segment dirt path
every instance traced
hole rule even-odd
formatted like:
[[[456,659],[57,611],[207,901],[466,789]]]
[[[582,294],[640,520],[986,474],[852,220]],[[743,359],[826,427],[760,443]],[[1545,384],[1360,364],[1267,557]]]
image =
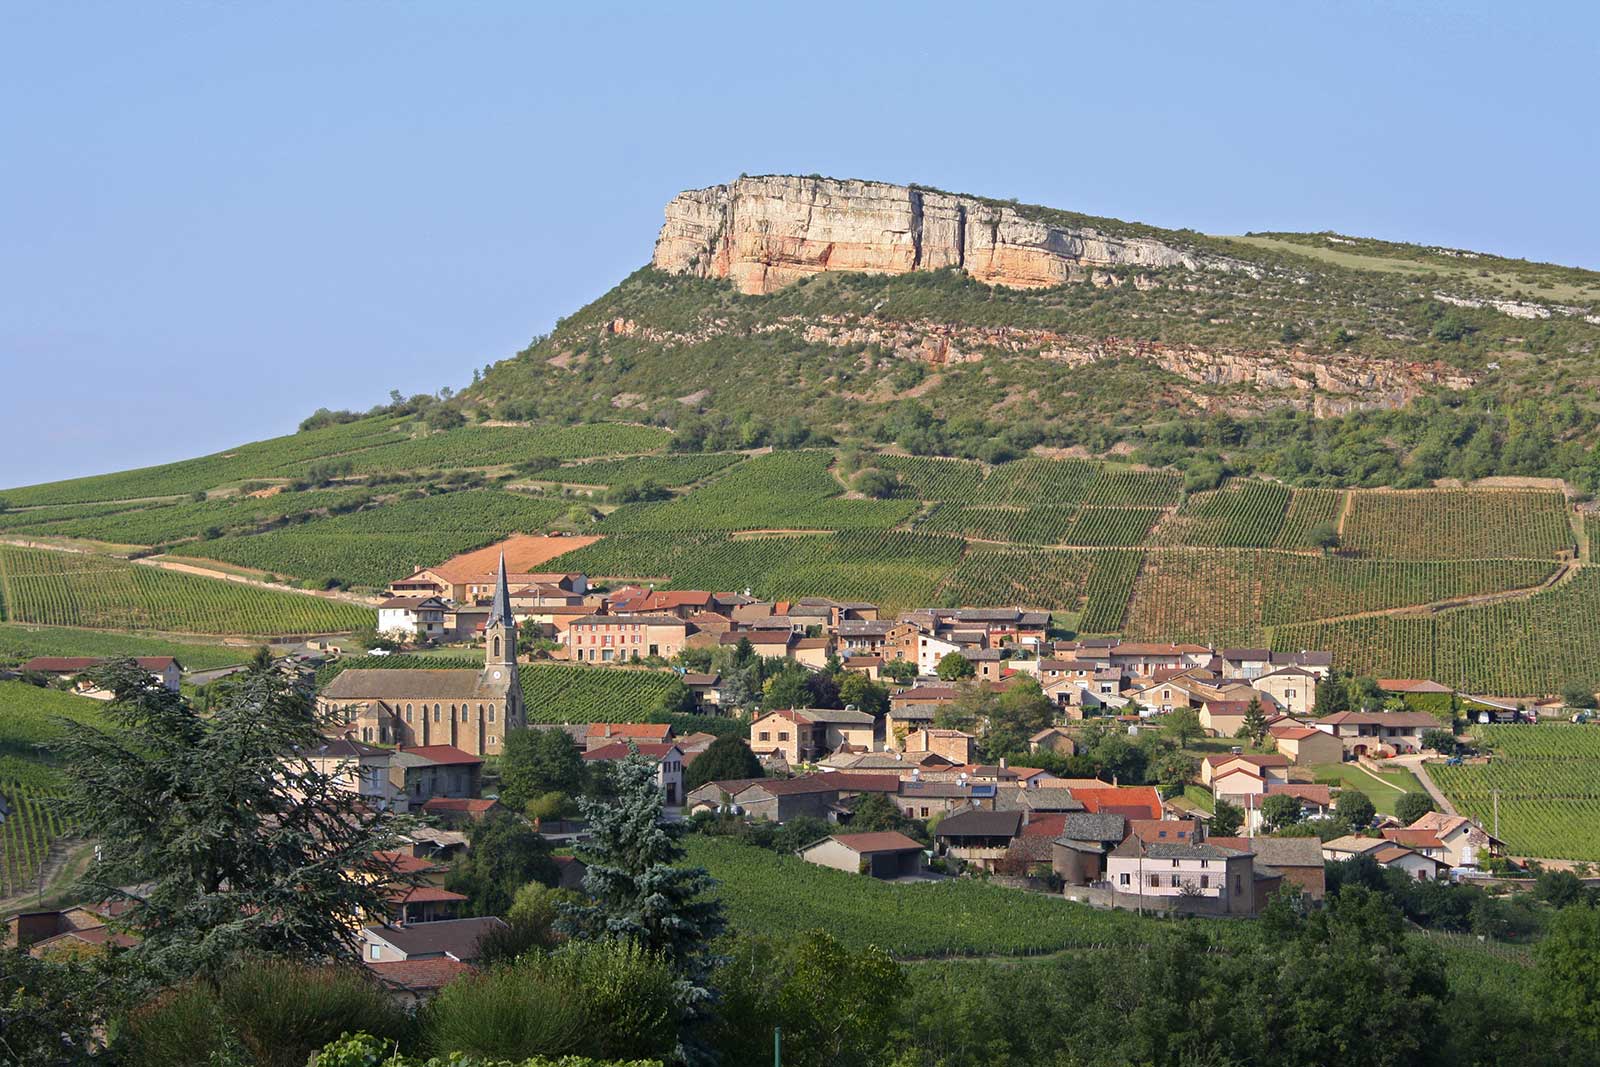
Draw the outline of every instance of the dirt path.
[[[36,875],[31,889],[0,899],[0,916],[8,916],[35,906],[42,897],[63,890],[85,865],[85,861],[92,852],[91,844],[79,840],[57,839],[52,842],[42,870],[43,881]]]
[[[1344,496],[1336,526],[1337,532],[1342,542],[1345,532],[1346,522],[1353,508],[1354,492],[1348,489],[1344,491]]]
[[[209,569],[200,565],[153,557],[147,557],[131,561],[139,565],[253,586],[325,599],[343,601],[369,607],[379,604],[383,598],[335,590],[309,590],[253,578],[225,571]]]
[[[1409,767],[1432,798],[1438,810],[1450,815],[1455,815],[1459,814],[1447,796],[1438,788],[1427,771],[1423,762],[1419,760],[1416,764]]]

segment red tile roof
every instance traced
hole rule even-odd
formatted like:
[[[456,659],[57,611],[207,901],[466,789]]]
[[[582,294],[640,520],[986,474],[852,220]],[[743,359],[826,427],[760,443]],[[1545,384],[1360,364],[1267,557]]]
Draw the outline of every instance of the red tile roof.
[[[458,902],[468,900],[467,896],[438,887],[425,885],[395,891],[387,898],[394,903],[403,903]]]
[[[636,750],[639,755],[658,761],[678,747],[673,743],[636,742],[618,741],[584,752],[581,757],[586,760],[624,760]]]
[[[433,990],[441,988],[456,978],[473,970],[469,965],[458,960],[446,957],[424,959],[381,962],[370,962],[365,965],[387,985],[414,990]]]
[[[1072,788],[1068,790],[1074,798],[1085,805],[1085,809],[1092,813],[1108,812],[1127,815],[1132,812],[1132,817],[1141,818],[1160,819],[1164,810],[1159,793],[1153,786],[1090,788]]]
[[[423,803],[423,810],[427,812],[462,812],[478,815],[488,812],[498,805],[499,801],[494,798],[454,798],[434,797]]]
[[[587,725],[586,736],[598,738],[605,737],[664,740],[670,735],[672,728],[671,724],[642,723],[607,723],[598,722]]]

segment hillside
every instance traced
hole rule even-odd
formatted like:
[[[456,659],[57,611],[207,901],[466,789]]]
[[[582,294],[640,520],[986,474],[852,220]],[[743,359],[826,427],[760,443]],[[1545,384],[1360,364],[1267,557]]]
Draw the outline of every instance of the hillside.
[[[1527,697],[1600,676],[1600,583],[1590,561],[1600,524],[1585,502],[1599,483],[1600,275],[1568,268],[1327,234],[1214,237],[916,188],[809,178],[758,178],[683,194],[670,204],[652,263],[454,396],[400,398],[363,416],[319,411],[301,432],[163,466],[0,491],[0,622],[164,635],[288,636],[371,625],[371,594],[410,570],[521,532],[570,531],[602,536],[548,565],[661,585],[873,600],[887,607],[1017,604],[1054,611],[1062,627],[1091,633],[1328,648],[1361,672],[1438,678],[1478,692]]]

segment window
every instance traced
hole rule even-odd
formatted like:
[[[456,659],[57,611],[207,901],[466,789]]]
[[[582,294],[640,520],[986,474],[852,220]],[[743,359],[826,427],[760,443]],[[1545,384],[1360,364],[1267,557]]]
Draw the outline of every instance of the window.
[[[1119,884],[1125,886],[1130,885],[1130,874],[1124,872],[1119,875]]]
[[[1171,862],[1172,867],[1176,869],[1179,865],[1179,860],[1173,859]]]
[[[501,638],[497,635],[493,640],[493,650],[492,655],[498,659],[501,654]]]
[[[1209,861],[1203,859],[1199,861],[1199,866],[1203,869],[1208,868]]]
[[[491,734],[488,738],[488,744],[491,746],[498,744],[498,738]]]
[[[1151,888],[1159,888],[1159,875],[1149,875],[1149,883]]]
[[[405,710],[405,717],[407,722],[413,721],[413,705],[408,703]]]
[[[1235,894],[1242,895],[1242,877],[1236,875],[1234,889]]]
[[[770,733],[767,731],[761,731],[759,734],[759,740],[764,741],[770,741]]]
[[[461,721],[464,723],[469,721],[469,709],[467,705],[463,704],[461,707]]]
[[[929,808],[923,805],[920,809],[920,817],[926,820],[929,816]]]
[[[380,946],[376,944],[369,945],[369,958],[372,960],[379,960],[381,956],[381,950]]]
[[[371,742],[371,731],[370,727],[362,727],[363,741],[366,742]]]
[[[488,707],[488,722],[492,723],[496,721],[496,711],[495,706],[492,702]]]
[[[779,741],[786,741],[790,740],[788,731],[780,731],[778,737]]]
[[[439,704],[435,704],[433,710],[435,723],[439,723],[441,720],[441,707]]]
[[[1209,889],[1209,875],[1200,875],[1200,888],[1203,890]]]
[[[1181,884],[1181,877],[1177,874],[1172,874],[1170,877],[1170,884],[1172,888],[1179,888]]]

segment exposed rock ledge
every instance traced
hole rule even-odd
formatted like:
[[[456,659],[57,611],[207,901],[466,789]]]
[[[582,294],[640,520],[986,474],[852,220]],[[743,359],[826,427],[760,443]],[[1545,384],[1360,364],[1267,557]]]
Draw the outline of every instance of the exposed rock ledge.
[[[1091,228],[1053,226],[1024,217],[1008,206],[885,183],[785,176],[749,178],[680,194],[668,203],[652,261],[657,268],[673,273],[732,279],[741,293],[769,293],[802,278],[827,271],[859,271],[894,274],[957,267],[984,283],[1020,288],[1046,287],[1084,278],[1095,268],[1234,270],[1254,273],[1255,268],[1235,260],[1192,252],[1150,238],[1113,235]]]
[[[1398,408],[1433,389],[1463,390],[1475,385],[1475,377],[1441,362],[1365,358],[1347,354],[1315,355],[1296,349],[1217,351],[1198,346],[1115,338],[1093,338],[1034,328],[962,326],[926,321],[902,321],[829,315],[813,318],[789,317],[755,328],[761,333],[792,329],[809,343],[840,347],[856,344],[876,345],[897,356],[938,365],[976,361],[995,353],[1027,355],[1077,366],[1118,359],[1139,359],[1201,386],[1234,385],[1249,389],[1222,397],[1192,396],[1196,406],[1210,410],[1259,411],[1286,404],[1321,417],[1339,416],[1356,410]],[[632,320],[619,318],[603,325],[601,334],[632,337],[664,345],[695,345],[727,333],[732,327],[724,320],[711,320],[692,332],[676,332],[640,326]]]

